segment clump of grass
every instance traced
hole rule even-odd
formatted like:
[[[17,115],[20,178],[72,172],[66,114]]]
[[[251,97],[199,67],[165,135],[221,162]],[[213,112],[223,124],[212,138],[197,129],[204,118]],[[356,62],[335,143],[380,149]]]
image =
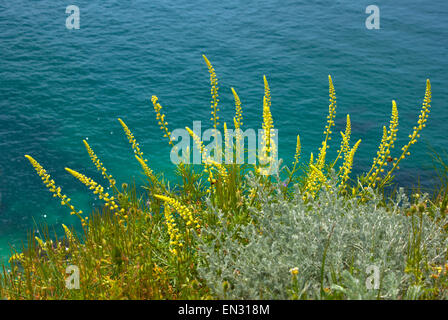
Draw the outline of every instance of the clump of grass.
[[[250,229],[266,235],[263,215],[253,215],[272,205],[292,206],[281,219],[292,224],[283,226],[292,233],[293,222],[287,218],[299,200],[304,209],[320,204],[330,210],[341,210],[345,206],[366,205],[392,181],[393,175],[426,124],[430,108],[431,88],[428,79],[424,102],[418,123],[399,157],[395,158],[390,170],[385,172],[397,134],[398,114],[396,103],[392,102],[392,113],[389,129],[384,128],[383,137],[370,171],[356,179],[350,177],[356,152],[362,140],[351,145],[351,121],[348,114],[345,132],[341,132],[340,148],[335,159],[328,161],[327,150],[331,142],[336,112],[336,91],[329,75],[329,111],[324,131],[324,138],[315,158],[312,153],[308,162],[302,161],[300,136],[297,136],[296,152],[291,166],[276,166],[282,170],[270,172],[266,165],[274,163],[279,150],[274,140],[274,122],[271,110],[271,98],[268,80],[264,77],[262,152],[258,156],[257,163],[252,165],[216,161],[217,150],[207,150],[200,138],[187,128],[201,154],[202,165],[179,163],[175,169],[180,181],[174,185],[152,169],[149,160],[131,130],[122,119],[118,119],[146,182],[141,191],[124,183],[119,186],[88,143],[83,141],[89,156],[111,190],[109,194],[101,184],[73,169],[66,169],[104,202],[102,209],[85,216],[72,205],[68,196],[64,195],[43,167],[32,156],[27,156],[48,189],[65,206],[81,220],[81,231],[62,225],[64,235],[61,239],[46,232],[42,238],[31,237],[21,252],[12,252],[9,267],[4,266],[0,282],[0,296],[10,299],[203,299],[232,296],[231,290],[241,285],[219,273],[214,278],[203,270],[212,270],[215,262],[224,251],[223,240],[234,241],[243,251],[250,247],[256,252],[257,237],[246,232]],[[429,212],[430,221],[444,226],[444,221],[437,215],[440,205],[428,202],[416,202],[412,207],[400,209],[386,201],[381,202],[381,215],[392,214],[399,220],[413,221],[408,249],[405,253],[406,269],[400,271],[413,276],[410,285],[420,288],[427,286],[426,272],[428,268],[428,253],[423,241],[428,232],[423,229],[422,219],[406,218],[408,214]],[[235,89],[231,88],[235,103],[234,126],[237,130],[235,137],[229,137],[227,123],[224,121],[224,159],[237,159],[239,151],[235,146],[242,141],[243,117],[242,103]],[[328,237],[326,250],[318,245],[310,248],[308,259],[310,264],[319,265],[321,272],[319,297],[339,298],[353,297],[347,294],[323,295],[324,274],[329,270],[321,258],[323,253],[329,264],[334,261],[331,244],[333,237]],[[203,56],[210,74],[211,92],[211,119],[214,130],[220,128],[218,89],[218,78],[210,61]],[[167,118],[157,96],[151,98],[158,124],[169,145],[175,148]],[[315,288],[305,295],[300,274],[292,265],[293,286],[275,296],[298,298],[315,295]],[[80,270],[80,289],[70,290],[65,286],[66,268],[75,264]],[[339,280],[333,283],[340,285],[339,278],[353,276],[353,272],[339,268],[335,275]],[[222,281],[233,287],[230,291],[218,289]],[[279,250],[291,250],[285,241]],[[285,261],[278,261],[272,270],[276,270]],[[340,219],[339,215],[332,215],[333,224]],[[433,297],[443,296],[440,290],[433,293]],[[331,194],[332,205],[324,202]],[[342,246],[348,238],[342,237],[339,241]],[[364,209],[366,218],[372,213]],[[309,209],[304,216],[314,214]],[[371,241],[381,241],[376,235]],[[446,289],[446,281],[439,286]],[[338,227],[333,236],[339,235]]]

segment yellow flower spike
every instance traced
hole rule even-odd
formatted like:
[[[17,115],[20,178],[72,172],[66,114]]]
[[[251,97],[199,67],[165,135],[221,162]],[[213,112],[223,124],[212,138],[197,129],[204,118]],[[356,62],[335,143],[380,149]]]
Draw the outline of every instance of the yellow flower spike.
[[[326,145],[326,141],[323,141],[322,147],[320,149],[319,155],[317,159],[315,165],[313,159],[313,153],[311,153],[310,161],[309,165],[309,169],[305,184],[305,189],[309,194],[310,196],[314,197],[317,193],[319,191],[320,185],[326,181],[325,175],[322,172],[325,164],[326,152],[327,148]]]
[[[328,76],[329,82],[329,113],[327,117],[327,122],[324,133],[325,137],[324,141],[326,144],[326,148],[328,148],[329,147],[327,141],[331,139],[330,135],[331,135],[332,131],[331,130],[332,126],[334,126],[334,120],[336,113],[336,95],[331,76],[330,75]]]
[[[343,154],[343,158],[346,159],[350,156],[349,155],[350,149],[349,142],[351,131],[350,119],[348,115],[347,116],[347,125],[345,133],[341,132],[340,133],[342,138],[341,141],[341,145],[336,158],[330,168],[333,168],[341,156],[341,154]],[[343,168],[342,164],[339,169],[339,172],[341,172]]]
[[[143,170],[145,175],[149,178],[151,178],[153,177],[153,173],[151,169],[150,169],[145,161],[141,158],[136,155],[135,156],[135,157],[140,164]]]
[[[214,182],[213,176],[212,169],[210,165],[210,159],[206,158],[205,158],[207,151],[207,150],[204,146],[202,140],[188,127],[186,127],[187,132],[189,133],[200,152],[201,156],[201,161],[204,165],[204,172],[207,172],[209,176],[208,180],[213,186],[213,180]],[[210,194],[212,190],[212,186],[209,190]]]
[[[298,135],[297,134],[296,150],[294,158],[295,162],[294,163],[294,168],[297,165],[299,160],[301,151],[301,147],[300,136]]]
[[[314,197],[318,190],[318,183],[317,185],[318,177],[318,172],[320,172],[320,170],[316,168],[317,169],[317,171],[312,168],[315,168],[315,167],[313,163],[314,162],[313,157],[313,153],[311,153],[309,167],[307,177],[304,185],[304,189],[306,196],[303,197],[305,198],[310,197]]]
[[[203,57],[206,63],[209,70],[210,75],[211,93],[212,98],[211,105],[212,113],[211,111],[212,116],[213,126],[216,131],[216,129],[219,124],[218,120],[219,118],[217,115],[217,111],[219,111],[218,106],[219,99],[218,98],[218,79],[217,79],[215,71],[212,65],[205,55],[203,55]]]
[[[271,131],[274,127],[273,124],[273,120],[270,108],[271,106],[271,101],[270,90],[268,82],[265,75],[263,77],[265,89],[265,92],[263,100],[263,123],[262,127],[264,131],[264,141],[266,148],[267,153],[271,152],[270,151],[271,135]]]
[[[355,144],[352,149],[348,152],[343,165],[342,167],[341,184],[342,184],[344,189],[345,189],[345,184],[348,179],[352,169],[353,165],[353,163],[354,155],[358,148],[360,143],[361,143],[361,139],[355,143]]]
[[[397,106],[395,101],[393,99],[392,104],[392,112],[389,129],[390,137],[389,139],[395,141],[396,137],[396,134],[398,130],[397,128],[398,126],[398,111]]]
[[[291,275],[295,276],[298,275],[299,271],[298,267],[294,267],[296,268],[292,268],[288,271],[292,274]]]
[[[157,198],[165,202],[178,212],[181,217],[183,218],[187,225],[188,226],[194,224],[199,230],[200,226],[198,222],[196,218],[195,220],[192,213],[184,204],[183,206],[181,203],[174,199],[166,196],[160,195],[153,195]]]
[[[134,136],[122,119],[118,118],[118,120],[122,126],[125,133],[128,139],[129,143],[130,143],[135,154],[139,156],[140,158],[144,159],[144,156],[139,147],[139,145],[136,140]],[[144,161],[147,162],[147,160]]]
[[[140,164],[143,168],[145,174],[149,177],[153,176],[150,168],[146,164],[148,161],[148,160],[144,158],[143,152],[140,150],[139,145],[136,140],[132,133],[124,122],[119,118],[120,119],[118,119],[122,126],[130,144],[131,144],[132,148],[134,151],[136,158]],[[145,163],[144,167],[141,161]],[[162,117],[162,122],[164,121]],[[149,176],[148,173],[151,173]]]
[[[69,168],[65,168],[65,170],[76,178],[88,188],[93,187],[95,188],[94,194],[98,194],[99,198],[104,200],[105,202],[106,207],[109,207],[112,211],[116,207],[116,203],[112,200],[105,196],[103,187],[92,179],[80,173]]]
[[[168,232],[170,239],[170,252],[175,255],[177,255],[177,251],[175,247],[180,246],[179,239],[180,238],[179,231],[176,225],[175,220],[173,216],[169,207],[165,206],[164,210],[165,222],[167,226]]]
[[[388,131],[384,125],[383,130],[383,134],[381,142],[379,148],[377,152],[377,157],[375,157],[371,168],[366,176],[369,181],[381,180],[381,178],[377,179],[383,170],[383,166],[387,166],[387,161],[392,149],[394,148],[394,144],[397,138],[398,116],[398,110],[395,102],[393,99],[392,103],[392,107],[391,118]]]
[[[271,100],[270,89],[266,76],[264,75],[263,77],[265,93],[266,103],[268,108],[270,109],[271,105]]]
[[[310,168],[311,168],[313,172],[315,172],[317,179],[319,182],[323,183],[327,180],[325,176],[321,170],[315,166],[313,165],[311,165]]]
[[[237,119],[234,116],[233,122],[234,120],[234,125],[236,133],[236,146],[240,146],[240,142],[242,139],[241,123],[238,123]],[[237,149],[237,156],[240,156],[240,154],[242,151],[241,149]]]
[[[228,173],[224,166],[220,163],[214,161],[210,159],[207,161],[214,166],[217,170],[219,175],[222,179],[223,183],[226,184],[228,180]],[[212,180],[215,181],[217,180]]]
[[[204,146],[202,140],[188,127],[186,127],[187,132],[189,133],[195,143],[201,154],[201,160],[203,160],[202,157],[205,156],[207,150]]]
[[[224,128],[224,136],[225,147],[226,149],[224,150],[227,150],[227,148],[230,144],[230,139],[226,123],[225,121],[223,126]]]
[[[322,143],[322,147],[319,150],[319,154],[318,159],[323,159],[323,162],[317,164],[318,168],[322,169],[325,164],[325,157],[326,151],[329,147],[328,140],[331,140],[331,133],[332,133],[331,129],[335,124],[334,120],[336,113],[336,95],[331,76],[328,76],[329,82],[329,110],[327,118],[327,123],[325,127],[324,133],[325,137]],[[337,158],[332,166],[336,163]],[[349,117],[347,121],[350,121]]]
[[[345,135],[346,141],[347,142],[340,146],[343,153],[347,153],[349,149],[350,138],[351,134],[351,123],[349,114],[347,114],[346,125]]]
[[[14,261],[18,261],[19,262],[23,261],[25,257],[23,253],[17,253],[13,255],[12,255],[8,261],[10,263]]]
[[[66,225],[62,224],[62,226],[66,235],[68,240],[70,241],[74,241],[74,237],[72,233],[68,227]]]
[[[36,236],[35,235],[35,240],[37,241],[39,246],[41,249],[46,251],[47,250],[46,248],[46,244],[47,243],[43,242],[43,240]]]
[[[242,121],[243,119],[242,111],[241,102],[238,95],[237,94],[233,87],[232,86],[231,90],[234,96],[235,104],[235,114],[234,119],[235,125],[235,129],[238,129],[242,127],[243,123]]]
[[[293,167],[290,173],[290,176],[288,182],[284,185],[287,187],[290,183],[292,180],[293,175],[296,171],[296,167],[299,162],[300,157],[301,153],[301,145],[300,136],[298,135],[297,134],[296,151],[294,157]]]
[[[153,95],[151,99],[152,102],[156,113],[156,118],[161,129],[164,133],[164,137],[167,137],[171,146],[174,146],[174,144],[171,137],[171,133],[168,128],[168,126],[167,128],[168,122],[165,121],[165,115],[161,112],[162,108],[162,107],[158,102],[158,97],[154,95]]]
[[[108,175],[107,172],[106,174],[107,170],[103,165],[103,164],[91,148],[89,144],[88,144],[86,140],[82,140],[90,157],[97,169],[102,175],[105,179],[109,181],[110,188],[114,188],[116,183],[115,179],[113,179],[112,175]]]
[[[317,160],[317,166],[319,169],[319,170],[323,169],[323,168],[325,164],[326,152],[327,148],[327,144],[325,141],[322,145],[322,147]]]
[[[419,133],[426,125],[427,120],[429,116],[431,105],[430,106],[432,93],[431,92],[431,86],[430,81],[431,80],[427,79],[426,84],[425,96],[423,100],[422,106],[417,124],[417,126],[414,126],[413,131],[410,137],[409,143],[402,147],[402,153],[400,157],[393,163],[392,167],[383,180],[383,185],[390,178],[392,174],[395,169],[399,169],[398,165],[402,159],[404,159],[406,155],[410,154],[409,150],[412,144],[416,143],[418,138],[420,137]]]
[[[76,211],[73,205],[70,204],[70,198],[67,199],[67,196],[62,194],[60,187],[56,187],[55,182],[42,166],[32,157],[28,155],[24,155],[30,162],[33,167],[42,180],[45,185],[53,195],[53,197],[57,197],[61,200],[61,204],[67,207],[71,210],[70,214],[76,214],[83,222],[83,218],[81,216],[82,211]]]
[[[230,150],[230,136],[228,131],[226,122],[224,122],[224,149],[225,155],[227,152],[231,152],[229,153],[233,154],[233,150]]]
[[[257,168],[257,171],[265,175],[269,169],[264,168],[264,164],[268,163],[272,163],[275,158],[277,150],[275,145],[271,138],[273,137],[273,133],[271,132],[274,128],[272,115],[270,110],[271,102],[270,90],[268,82],[265,75],[264,77],[263,75],[265,93],[263,99],[263,116],[261,144],[261,149],[259,153],[259,160],[261,167]]]

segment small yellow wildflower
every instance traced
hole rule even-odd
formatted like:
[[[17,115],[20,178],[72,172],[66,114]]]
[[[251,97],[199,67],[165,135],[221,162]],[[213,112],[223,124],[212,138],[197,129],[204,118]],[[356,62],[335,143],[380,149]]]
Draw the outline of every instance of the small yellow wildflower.
[[[329,147],[327,141],[332,139],[331,138],[330,136],[332,132],[331,129],[333,125],[334,127],[334,120],[336,113],[336,95],[331,76],[329,75],[328,74],[329,86],[329,113],[327,117],[327,123],[325,127],[325,132],[324,130],[325,137],[324,141],[326,144],[326,148],[328,148]]]

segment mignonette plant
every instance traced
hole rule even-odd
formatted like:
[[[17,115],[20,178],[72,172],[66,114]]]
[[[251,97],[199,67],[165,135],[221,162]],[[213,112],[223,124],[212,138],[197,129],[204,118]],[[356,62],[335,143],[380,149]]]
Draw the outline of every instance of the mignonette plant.
[[[51,194],[80,219],[81,229],[62,225],[63,236],[51,235],[45,225],[41,238],[32,236],[20,252],[12,250],[9,266],[4,266],[0,282],[0,296],[10,299],[165,299],[250,298],[365,298],[445,297],[448,285],[445,266],[446,252],[445,207],[422,196],[410,205],[402,194],[397,195],[397,200],[380,195],[391,183],[401,161],[410,155],[410,150],[425,126],[430,112],[431,86],[427,79],[425,95],[417,124],[397,156],[392,155],[398,132],[398,109],[394,100],[389,127],[383,126],[383,135],[369,171],[357,177],[351,177],[355,155],[361,141],[351,142],[351,118],[347,115],[336,158],[328,161],[327,152],[333,135],[337,103],[333,81],[329,75],[329,103],[322,144],[306,162],[302,161],[300,136],[298,135],[293,163],[285,166],[280,160],[274,175],[266,175],[268,164],[277,159],[278,151],[271,108],[271,96],[268,81],[264,76],[263,116],[261,150],[255,164],[224,163],[209,156],[215,153],[190,128],[186,127],[201,155],[201,166],[181,162],[175,166],[179,181],[173,184],[151,168],[150,163],[132,132],[123,120],[118,118],[137,164],[141,167],[145,181],[142,189],[126,183],[119,185],[87,141],[83,142],[91,161],[104,179],[103,185],[71,167],[65,169],[104,203],[103,207],[87,216],[73,204],[40,163],[30,155],[25,155]],[[232,120],[236,135],[230,137],[228,124],[223,122],[225,159],[237,159],[239,150],[234,147],[243,141],[243,105],[235,89],[230,87],[235,103],[235,115]],[[211,93],[211,122],[215,132],[221,128],[218,79],[210,60],[203,56],[210,75]],[[170,147],[176,148],[164,110],[156,95],[151,98],[159,127]],[[381,287],[375,291],[366,291],[364,270],[367,265],[376,265],[381,271]],[[80,290],[70,290],[65,287],[65,268],[70,265],[78,266],[80,273]],[[253,150],[243,149],[247,154]]]

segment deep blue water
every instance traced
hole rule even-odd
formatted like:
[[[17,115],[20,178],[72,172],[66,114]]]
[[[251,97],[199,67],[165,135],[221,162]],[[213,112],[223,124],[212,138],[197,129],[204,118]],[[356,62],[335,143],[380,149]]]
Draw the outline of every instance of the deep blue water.
[[[280,157],[290,160],[294,152],[296,134],[300,133],[303,146],[303,160],[308,161],[310,152],[318,149],[328,108],[328,74],[332,75],[338,99],[335,135],[345,126],[345,114],[351,114],[353,139],[363,139],[355,160],[356,171],[367,168],[376,151],[383,125],[388,123],[392,98],[397,100],[400,117],[399,135],[396,152],[400,150],[418,117],[427,78],[431,79],[433,91],[432,113],[419,145],[414,145],[411,157],[402,164],[397,180],[403,185],[415,184],[417,175],[429,185],[433,174],[427,145],[446,150],[448,83],[448,4],[447,0],[353,1],[238,1],[234,0],[220,1],[142,1],[30,1],[16,0],[0,2],[0,258],[9,253],[9,244],[20,244],[35,223],[47,222],[59,229],[61,223],[77,222],[45,189],[23,154],[31,154],[42,164],[78,208],[88,208],[95,200],[82,185],[64,171],[65,165],[102,181],[91,164],[81,140],[86,138],[109,170],[120,182],[141,182],[140,168],[134,158],[116,118],[122,117],[138,139],[153,169],[170,171],[172,167],[169,160],[169,148],[156,123],[150,97],[155,93],[164,107],[171,129],[191,126],[194,120],[202,120],[205,126],[209,124],[210,96],[209,75],[201,55],[206,54],[215,67],[220,82],[221,118],[231,124],[234,110],[230,87],[235,87],[242,101],[245,127],[260,128],[263,90],[263,74],[267,75],[272,91],[272,111],[279,138]],[[380,30],[367,30],[365,7],[374,3],[380,7]],[[80,30],[67,30],[65,7],[75,3],[80,9]],[[336,149],[340,139],[335,139],[332,151]]]

